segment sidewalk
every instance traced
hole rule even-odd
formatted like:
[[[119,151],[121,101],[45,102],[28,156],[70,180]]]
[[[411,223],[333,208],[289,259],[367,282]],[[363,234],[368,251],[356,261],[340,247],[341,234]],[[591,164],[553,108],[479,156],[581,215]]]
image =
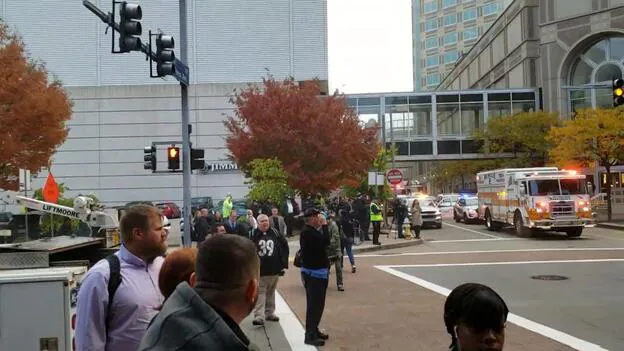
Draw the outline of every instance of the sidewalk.
[[[371,240],[363,242],[359,245],[353,247],[354,254],[384,250],[388,250],[412,246],[423,244],[423,239],[395,239],[396,231],[393,230],[389,235],[382,231],[379,240],[382,245],[373,245]],[[297,236],[288,239],[289,243],[291,262],[296,252],[299,248],[299,237]],[[372,233],[368,235],[372,238]]]
[[[597,227],[604,228],[619,230],[624,231],[624,222],[617,221],[613,221],[611,222],[600,222],[596,224]]]

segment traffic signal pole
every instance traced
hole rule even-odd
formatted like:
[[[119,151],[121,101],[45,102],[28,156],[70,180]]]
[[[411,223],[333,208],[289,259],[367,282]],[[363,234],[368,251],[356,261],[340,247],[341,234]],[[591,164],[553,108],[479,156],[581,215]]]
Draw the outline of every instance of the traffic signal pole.
[[[190,189],[191,183],[191,155],[189,125],[188,86],[181,83],[181,99],[182,139],[183,143],[182,148],[183,189],[183,211],[184,215],[183,246],[187,247],[191,247],[191,225],[192,221],[191,206],[191,193]],[[180,61],[187,62],[188,47],[187,44],[187,11],[186,0],[179,0],[180,54]]]

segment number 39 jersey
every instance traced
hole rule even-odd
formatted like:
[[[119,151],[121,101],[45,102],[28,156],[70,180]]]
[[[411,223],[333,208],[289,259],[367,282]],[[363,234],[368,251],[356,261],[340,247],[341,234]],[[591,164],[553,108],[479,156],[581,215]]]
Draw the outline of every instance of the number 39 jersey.
[[[256,245],[259,258],[260,258],[261,267],[260,272],[261,276],[278,275],[282,269],[287,268],[288,251],[288,244],[285,238],[276,232],[273,228],[269,228],[269,230],[265,233],[259,229],[255,229],[252,239]]]

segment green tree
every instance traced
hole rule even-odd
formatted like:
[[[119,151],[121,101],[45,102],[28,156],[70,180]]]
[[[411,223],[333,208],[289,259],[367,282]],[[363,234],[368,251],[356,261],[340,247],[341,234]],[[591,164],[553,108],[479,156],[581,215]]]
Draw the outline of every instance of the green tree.
[[[345,181],[342,187],[342,191],[345,196],[354,197],[359,193],[366,194],[370,196],[375,196],[380,194],[383,199],[387,199],[392,197],[392,191],[390,186],[384,176],[384,182],[381,195],[377,186],[368,186],[368,172],[359,177],[350,178]],[[397,152],[396,146],[392,148],[380,148],[375,158],[371,163],[370,168],[384,174],[389,170],[389,166],[394,156]]]
[[[291,195],[293,192],[288,185],[288,175],[284,170],[281,162],[276,158],[271,159],[253,159],[248,165],[250,172],[251,181],[247,182],[250,186],[249,198],[256,201],[269,201],[275,204],[281,204],[287,195]]]
[[[551,128],[560,124],[559,116],[555,113],[537,111],[539,112],[524,112],[502,117],[496,117],[489,119],[484,128],[478,130],[474,133],[476,138],[483,141],[483,152],[496,153],[513,153],[516,160],[512,161],[507,161],[506,163],[517,167],[542,166],[548,161],[548,152],[553,144],[546,138]]]
[[[606,192],[608,207],[607,206],[608,219],[612,220],[611,191],[611,167],[624,162],[624,107],[613,109],[586,109],[577,111],[575,118],[567,121],[560,127],[552,128],[547,138],[554,146],[549,153],[553,161],[560,167],[591,167],[596,161],[605,168],[606,176]]]

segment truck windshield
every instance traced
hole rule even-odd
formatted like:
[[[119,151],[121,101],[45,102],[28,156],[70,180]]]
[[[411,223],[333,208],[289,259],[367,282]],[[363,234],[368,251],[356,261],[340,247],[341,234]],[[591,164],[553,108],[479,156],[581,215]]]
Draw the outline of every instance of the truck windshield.
[[[546,180],[533,180],[529,181],[529,189],[530,195],[535,196],[558,195],[560,195],[559,182],[557,179],[550,179]]]
[[[585,181],[582,179],[561,179],[560,181],[561,185],[562,195],[570,195],[587,194],[587,191]]]
[[[586,194],[587,192],[585,182],[581,179],[552,179],[548,180],[533,180],[529,181],[529,191],[530,195],[535,196],[560,195],[571,195]]]

